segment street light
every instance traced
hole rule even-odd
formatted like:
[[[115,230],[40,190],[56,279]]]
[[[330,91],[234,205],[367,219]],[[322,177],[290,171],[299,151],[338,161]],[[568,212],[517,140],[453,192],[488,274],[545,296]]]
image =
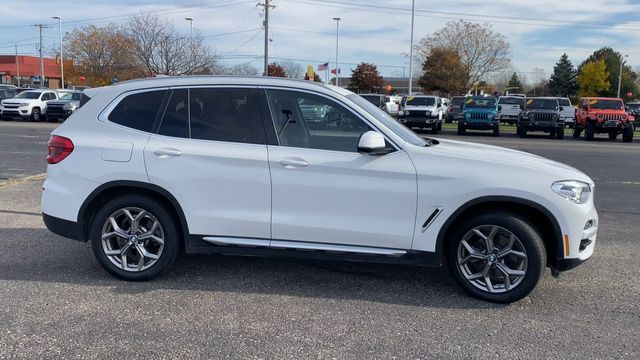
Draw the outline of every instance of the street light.
[[[332,19],[336,21],[336,51],[335,60],[336,82],[336,86],[340,86],[339,83],[340,78],[339,77],[338,57],[339,31],[339,23],[341,19],[340,17],[335,17]]]
[[[190,68],[193,66],[194,52],[195,52],[193,44],[193,23],[194,19],[191,17],[185,17],[185,20],[189,21],[190,25],[190,37],[189,41],[190,53],[190,60],[189,67],[192,71],[194,69]]]
[[[621,53],[620,57],[619,76],[618,80],[617,93],[617,98],[620,98],[621,84],[622,70],[624,65],[624,61],[623,57],[627,59],[628,55],[622,55]]]
[[[63,57],[63,53],[62,32],[62,17],[58,16],[54,16],[53,19],[57,19],[59,23],[59,32],[60,52],[60,60],[61,80],[61,84],[60,88],[64,89],[64,72]]]
[[[185,21],[186,20],[190,22],[190,38],[193,39],[193,23],[194,19],[190,17],[185,17]]]
[[[415,0],[412,0],[411,21],[410,44],[409,67],[409,88],[408,90],[410,96],[412,92],[413,69],[413,46],[414,26],[414,22],[415,4]]]

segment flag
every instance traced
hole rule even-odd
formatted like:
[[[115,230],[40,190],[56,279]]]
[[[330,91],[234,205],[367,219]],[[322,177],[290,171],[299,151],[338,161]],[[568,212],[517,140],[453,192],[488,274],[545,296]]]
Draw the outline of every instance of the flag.
[[[336,74],[336,70],[335,68],[331,70],[331,72],[332,74]],[[339,68],[337,70],[338,74],[342,73],[341,72]]]
[[[318,71],[326,71],[328,68],[329,64],[328,62],[323,64],[318,65]]]

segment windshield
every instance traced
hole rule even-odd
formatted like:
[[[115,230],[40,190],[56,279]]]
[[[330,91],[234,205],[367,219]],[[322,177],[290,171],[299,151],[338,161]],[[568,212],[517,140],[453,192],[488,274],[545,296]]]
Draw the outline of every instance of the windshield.
[[[558,99],[559,106],[567,107],[571,107],[571,103],[570,103],[569,99],[559,98],[561,99]]]
[[[451,105],[463,105],[464,103],[465,98],[463,97],[453,97],[451,101]]]
[[[435,98],[433,97],[420,97],[408,96],[405,101],[405,105],[414,106],[434,106],[435,104]]]
[[[495,103],[494,99],[486,98],[480,98],[478,99],[470,98],[465,101],[465,107],[470,108],[491,108],[495,107]]]
[[[423,138],[417,135],[412,131],[401,124],[384,111],[365,100],[357,94],[351,94],[346,96],[347,98],[355,103],[382,123],[390,130],[405,141],[416,146],[424,146],[428,143]]]
[[[59,99],[62,100],[80,100],[81,94],[81,93],[77,92],[79,93],[64,93],[60,94]]]
[[[40,92],[36,92],[26,91],[27,92],[22,92],[19,94],[15,96],[15,98],[30,99],[37,99],[39,98],[41,94]]]
[[[524,106],[524,99],[519,97],[501,97],[498,103],[502,105],[515,105]]]
[[[640,109],[640,103],[628,103],[627,106],[630,110],[636,110]]]
[[[555,99],[539,99],[536,98],[532,99],[528,99],[526,103],[527,108],[532,109],[554,109],[558,107],[558,101]]]
[[[596,109],[621,109],[623,108],[623,104],[621,100],[600,100],[594,99],[588,102],[591,108]]]

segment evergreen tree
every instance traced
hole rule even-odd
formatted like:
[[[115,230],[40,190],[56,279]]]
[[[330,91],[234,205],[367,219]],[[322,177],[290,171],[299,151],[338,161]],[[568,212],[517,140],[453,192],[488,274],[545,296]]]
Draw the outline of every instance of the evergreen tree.
[[[509,87],[511,92],[515,91],[519,91],[522,92],[524,89],[522,84],[519,78],[515,72],[514,72],[508,84],[508,88]]]
[[[551,76],[549,83],[549,90],[553,96],[572,96],[576,94],[578,90],[577,75],[577,71],[569,59],[567,54],[565,52],[556,64],[553,74]]]

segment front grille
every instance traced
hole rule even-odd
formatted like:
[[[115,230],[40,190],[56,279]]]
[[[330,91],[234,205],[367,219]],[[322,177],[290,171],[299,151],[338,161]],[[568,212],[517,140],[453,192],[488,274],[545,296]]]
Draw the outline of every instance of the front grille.
[[[6,109],[16,109],[20,106],[16,104],[6,104],[2,106]]]
[[[6,109],[2,111],[2,115],[8,116],[12,116],[19,115],[19,112],[15,110],[6,110]]]
[[[484,120],[488,119],[488,114],[486,113],[471,113],[471,117],[469,117],[473,120]]]
[[[554,121],[554,114],[552,113],[534,113],[534,119],[537,123],[538,121],[542,122],[547,122]]]
[[[605,121],[614,120],[616,121],[623,120],[623,117],[626,117],[626,115],[618,114],[600,114],[599,113],[598,118],[605,120]]]
[[[427,117],[431,115],[432,114],[428,111],[420,110],[410,110],[412,111],[408,111],[407,117],[420,118]]]

